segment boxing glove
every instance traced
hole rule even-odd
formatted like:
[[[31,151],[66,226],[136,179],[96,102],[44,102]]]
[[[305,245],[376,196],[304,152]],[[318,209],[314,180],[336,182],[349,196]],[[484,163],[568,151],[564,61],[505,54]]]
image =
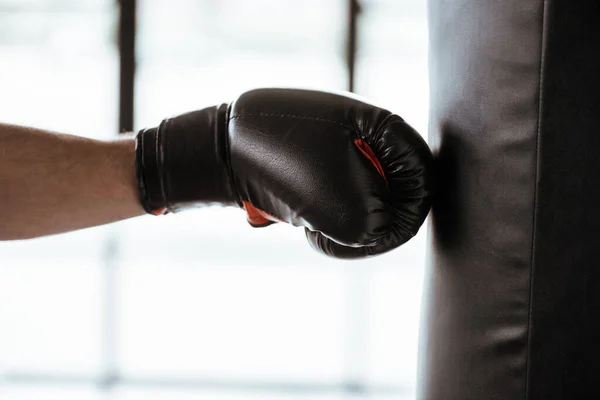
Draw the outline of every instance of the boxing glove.
[[[165,119],[155,128],[141,130],[136,137],[136,166],[141,202],[147,212],[157,215],[209,204],[238,206],[245,209],[249,223],[254,226],[265,226],[275,222],[284,222],[305,228],[308,241],[317,250],[336,258],[359,258],[383,253],[401,245],[416,234],[430,208],[432,154],[421,136],[397,115],[352,96],[318,91],[285,89],[260,89],[244,93],[231,104],[224,104]]]

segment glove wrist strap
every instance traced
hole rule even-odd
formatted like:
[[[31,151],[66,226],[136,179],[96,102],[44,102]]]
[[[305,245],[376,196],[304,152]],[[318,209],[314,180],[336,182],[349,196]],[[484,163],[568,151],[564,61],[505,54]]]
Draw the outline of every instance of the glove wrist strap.
[[[237,204],[238,196],[232,183],[233,177],[229,164],[227,144],[227,134],[226,104],[191,112],[163,120],[157,128],[145,129],[139,132],[136,138],[136,168],[139,187],[140,201],[146,212],[157,215],[210,204],[231,205]]]
[[[160,164],[160,155],[158,151],[159,128],[141,130],[136,137],[136,152],[135,163],[139,192],[139,199],[142,206],[147,213],[155,215],[160,215],[168,213],[167,204],[160,172],[162,168]]]

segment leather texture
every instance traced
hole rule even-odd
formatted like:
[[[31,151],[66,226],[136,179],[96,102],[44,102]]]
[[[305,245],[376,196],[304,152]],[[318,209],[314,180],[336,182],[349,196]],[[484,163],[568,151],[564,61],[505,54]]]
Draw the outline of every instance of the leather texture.
[[[379,254],[399,246],[414,236],[425,219],[430,207],[432,155],[423,138],[398,116],[350,95],[296,89],[259,89],[244,93],[230,105],[221,105],[167,119],[157,128],[140,131],[138,138],[138,174],[142,196],[147,196],[146,205],[150,210],[164,209],[178,211],[189,207],[214,203],[229,205],[235,204],[246,209],[252,226],[260,226],[279,221],[306,228],[306,234],[311,245],[323,253],[340,258],[353,258]]]
[[[600,386],[595,382],[600,371],[600,319],[600,271],[597,266],[600,255],[596,234],[600,225],[600,158],[596,154],[600,144],[600,78],[600,24],[600,2],[555,0],[509,1],[469,0],[429,0],[431,120],[430,142],[436,161],[436,195],[433,202],[420,349],[418,396],[420,400],[589,399],[600,398]]]

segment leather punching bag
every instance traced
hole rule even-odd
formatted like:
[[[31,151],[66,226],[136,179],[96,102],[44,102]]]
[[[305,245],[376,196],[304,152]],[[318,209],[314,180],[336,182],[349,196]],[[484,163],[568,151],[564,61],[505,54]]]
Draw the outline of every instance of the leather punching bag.
[[[418,399],[424,400],[509,400],[600,399],[600,2],[593,0],[429,0],[431,120],[429,141],[437,160],[437,190],[430,220],[429,257],[421,334]]]

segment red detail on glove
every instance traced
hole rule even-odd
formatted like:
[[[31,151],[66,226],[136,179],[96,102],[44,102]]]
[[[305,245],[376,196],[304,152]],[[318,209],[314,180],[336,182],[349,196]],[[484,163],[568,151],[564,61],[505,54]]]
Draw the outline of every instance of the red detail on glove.
[[[166,207],[165,208],[157,209],[152,211],[152,214],[157,216],[160,215],[165,215],[167,212],[168,211]]]
[[[242,202],[244,208],[247,213],[247,217],[248,221],[251,225],[256,227],[269,225],[275,222],[285,222],[263,211],[256,208],[249,202]]]
[[[387,184],[387,179],[384,172],[383,168],[372,150],[368,144],[361,139],[354,139],[354,143],[362,153],[366,156],[386,182]]]

